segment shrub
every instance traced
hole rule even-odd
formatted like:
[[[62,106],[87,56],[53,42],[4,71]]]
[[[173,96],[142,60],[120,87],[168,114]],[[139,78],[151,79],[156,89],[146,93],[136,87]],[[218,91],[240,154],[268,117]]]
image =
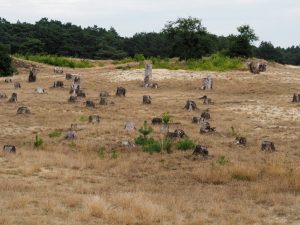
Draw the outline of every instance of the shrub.
[[[106,148],[102,147],[98,149],[97,152],[98,157],[102,159],[105,157],[105,149]]]
[[[113,152],[112,150],[111,158],[114,159],[118,158],[119,154],[118,152],[114,150]]]
[[[161,149],[167,151],[165,152],[170,153],[171,151],[172,144],[172,140],[169,138],[164,138],[161,142]]]
[[[11,76],[12,75],[14,71],[11,64],[12,62],[12,60],[4,46],[0,45],[0,77],[9,76]]]
[[[162,115],[162,122],[165,124],[169,124],[171,120],[171,117],[169,113],[168,112],[164,112]]]
[[[34,147],[36,148],[40,147],[43,143],[42,137],[41,139],[37,134],[35,138]]]
[[[179,140],[181,141],[177,142],[176,147],[178,150],[183,150],[185,151],[189,149],[193,149],[195,146],[194,142],[192,140],[188,139],[183,139],[185,140]]]
[[[147,136],[152,133],[153,130],[152,127],[148,126],[147,121],[144,121],[143,127],[141,127],[138,131],[143,135],[146,140],[147,138]]]
[[[49,135],[50,138],[56,137],[60,137],[62,133],[61,130],[57,129],[53,130]]]
[[[84,115],[80,116],[79,120],[82,122],[84,122],[88,121],[88,117]]]
[[[151,138],[151,139],[148,140],[145,144],[144,146],[143,144],[143,150],[150,153],[156,153],[154,152],[159,153],[161,150],[161,146],[159,142]]]

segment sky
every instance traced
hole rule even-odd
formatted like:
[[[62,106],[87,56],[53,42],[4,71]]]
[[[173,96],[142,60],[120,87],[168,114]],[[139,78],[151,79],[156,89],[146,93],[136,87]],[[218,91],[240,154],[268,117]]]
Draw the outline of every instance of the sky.
[[[83,0],[0,0],[0,17],[4,18],[10,22],[14,23],[18,21],[25,22],[34,23],[44,17],[64,22],[69,22],[84,27],[96,25],[99,27],[107,28],[114,27],[120,35],[129,37],[138,32],[159,32],[168,21],[173,21],[178,18],[191,16],[202,20],[202,24],[211,33],[219,35],[237,34],[236,28],[241,25],[247,24],[251,26],[259,38],[259,42],[255,43],[257,46],[262,41],[271,41],[274,46],[287,47],[294,45],[300,45],[300,29],[298,28],[300,20],[300,0],[190,0]]]

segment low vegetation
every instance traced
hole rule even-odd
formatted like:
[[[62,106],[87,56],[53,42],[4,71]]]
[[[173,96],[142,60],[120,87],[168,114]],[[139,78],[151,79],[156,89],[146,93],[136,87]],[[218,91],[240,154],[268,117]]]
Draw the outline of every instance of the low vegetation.
[[[83,60],[78,60],[69,58],[52,55],[27,55],[15,54],[14,56],[18,58],[29,60],[36,62],[43,63],[55,66],[63,67],[78,68],[89,68],[94,66],[94,64],[93,64],[87,60],[81,59]]]
[[[191,149],[193,149],[195,147],[195,143],[191,140],[187,138],[188,139],[185,139],[181,140],[176,143],[176,147],[178,150],[182,150],[185,151]]]

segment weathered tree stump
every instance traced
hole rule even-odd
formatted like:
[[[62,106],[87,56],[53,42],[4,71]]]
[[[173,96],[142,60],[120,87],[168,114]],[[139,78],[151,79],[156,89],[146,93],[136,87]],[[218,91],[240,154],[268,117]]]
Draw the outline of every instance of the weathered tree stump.
[[[14,85],[15,90],[16,89],[21,88],[21,84],[19,82],[15,82]]]
[[[151,97],[148,95],[144,95],[143,98],[143,104],[151,104]]]
[[[86,107],[91,108],[95,108],[95,105],[93,101],[89,100],[87,100],[86,103]]]
[[[197,145],[194,150],[193,153],[193,155],[195,155],[208,156],[208,152],[207,148],[201,145]]]
[[[27,107],[23,106],[21,108],[20,106],[17,110],[17,114],[29,114],[30,112],[30,111]]]
[[[89,123],[99,123],[100,121],[100,117],[97,115],[90,115],[89,118]]]
[[[193,111],[197,109],[196,103],[194,101],[190,100],[189,99],[186,103],[185,107],[183,107],[189,111]]]
[[[109,97],[109,93],[106,91],[101,91],[99,95],[100,98],[108,98]]]
[[[253,62],[255,61],[248,63],[248,66],[251,73],[255,74],[259,74],[261,72],[265,72],[267,67],[268,66],[264,63],[260,62]]]
[[[205,121],[206,122],[203,122],[200,128],[200,133],[208,133],[215,132],[215,128],[210,126],[209,122]]]
[[[77,96],[75,95],[71,95],[68,100],[68,102],[73,103],[75,103],[77,99]]]
[[[36,75],[37,75],[35,67],[31,67],[29,72],[28,81],[29,82],[36,82]]]
[[[4,145],[3,148],[3,152],[6,153],[16,153],[16,147],[12,145]]]
[[[193,117],[192,119],[192,123],[199,124],[204,121],[202,117]]]
[[[177,129],[173,132],[168,132],[167,135],[168,138],[182,138],[186,136],[185,132],[181,129]]]
[[[71,86],[70,93],[77,93],[75,94],[79,93],[80,89],[80,85],[81,81],[79,76],[73,76],[72,80],[73,79]]]
[[[199,98],[199,99],[203,99],[203,104],[209,105],[207,104],[213,104],[212,99],[207,97],[205,94],[204,96]]]
[[[294,93],[292,101],[293,103],[297,103],[300,102],[300,94],[298,93]]]
[[[84,98],[86,97],[86,95],[84,91],[83,90],[79,90],[76,94],[77,94],[77,97]]]
[[[162,118],[161,118],[156,117],[152,119],[152,124],[154,125],[158,125],[162,124]]]
[[[169,125],[164,123],[163,123],[160,129],[160,132],[163,134],[167,135],[169,132]]]
[[[55,74],[63,74],[63,72],[64,72],[62,67],[54,67],[53,71],[54,71]]]
[[[100,100],[99,104],[102,105],[108,105],[108,99],[105,97],[101,97]]]
[[[63,81],[54,81],[53,88],[63,88],[64,86],[64,85]]]
[[[131,121],[127,121],[124,126],[124,129],[128,131],[131,131],[136,129],[133,122]]]
[[[245,146],[247,141],[245,137],[236,137],[235,142],[234,140],[235,144],[240,145],[241,145]]]
[[[203,79],[202,81],[202,85],[201,89],[204,90],[208,90],[213,89],[213,81],[210,75],[208,77]]]
[[[66,133],[64,138],[67,140],[74,140],[76,137],[76,132],[73,130],[71,130]]]
[[[77,127],[77,123],[72,124],[74,123],[72,123],[70,129],[72,131],[76,131],[78,126]]]
[[[3,81],[6,83],[12,83],[12,79],[8,78],[7,78]]]
[[[36,91],[36,93],[40,94],[44,94],[45,92],[44,88],[41,87],[37,87],[35,91]]]
[[[66,80],[70,80],[74,78],[72,77],[75,76],[69,73],[66,73],[65,78]]]
[[[9,98],[8,102],[13,103],[17,102],[17,93],[12,93],[11,97]]]
[[[152,72],[152,64],[145,64],[145,68],[144,83],[144,87],[149,87],[151,86]]]
[[[0,92],[0,99],[8,98],[7,97],[7,96],[4,92]]]
[[[209,111],[208,113],[208,109],[206,110],[205,111],[201,113],[200,117],[204,119],[205,120],[209,120],[211,117]]]
[[[262,141],[261,148],[262,151],[265,151],[272,152],[276,150],[275,147],[274,143],[270,141]]]
[[[116,96],[120,96],[120,97],[124,96],[125,98],[126,93],[126,89],[122,87],[117,87]]]

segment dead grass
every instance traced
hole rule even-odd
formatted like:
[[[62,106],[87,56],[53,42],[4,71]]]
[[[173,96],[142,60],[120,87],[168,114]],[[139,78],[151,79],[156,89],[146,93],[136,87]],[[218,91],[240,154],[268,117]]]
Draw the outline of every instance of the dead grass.
[[[0,90],[9,95],[13,92],[18,92],[18,103],[9,105],[5,100],[0,100],[0,120],[1,124],[0,143],[17,145],[17,155],[0,154],[0,224],[75,224],[141,224],[195,224],[300,224],[299,212],[300,208],[300,184],[299,147],[300,143],[299,106],[290,103],[293,92],[300,92],[297,83],[300,79],[300,73],[298,69],[290,67],[271,67],[266,74],[253,75],[245,71],[236,71],[220,73],[211,73],[215,83],[214,91],[204,92],[199,90],[201,78],[208,76],[208,72],[198,72],[154,70],[153,79],[159,83],[160,89],[146,89],[141,86],[143,79],[143,70],[118,71],[107,65],[102,68],[80,69],[65,71],[80,73],[82,77],[83,87],[89,98],[97,103],[95,109],[86,109],[83,99],[74,104],[67,104],[69,81],[65,81],[63,75],[53,75],[51,67],[40,64],[37,83],[27,83],[27,73],[24,69],[12,80],[21,82],[22,88],[15,91],[13,84],[7,84],[0,78]],[[207,146],[210,156],[205,159],[191,157],[191,151],[181,152],[174,148],[171,154],[164,153],[149,155],[136,148],[117,147],[121,140],[132,140],[138,135],[138,131],[127,132],[123,128],[126,121],[132,120],[137,128],[141,127],[145,119],[150,122],[153,117],[161,116],[163,112],[169,112],[172,117],[171,131],[177,128],[182,128],[195,143]],[[198,115],[208,107],[212,117],[211,124],[217,128],[217,133],[210,135],[200,135],[199,126],[191,123],[192,117]],[[72,123],[78,123],[77,139],[73,143],[63,140],[63,136]],[[230,131],[232,126],[248,140],[247,147],[239,147],[233,144],[234,137]],[[261,140],[273,140],[278,150],[274,153],[264,153],[260,151]],[[111,94],[109,101],[115,103],[108,106],[100,106],[98,97],[101,90],[107,90]],[[187,99],[196,100],[199,110],[195,112],[188,112],[182,109]],[[79,117],[97,114],[102,118],[99,124],[90,124]],[[117,86],[124,86],[127,90],[127,96],[119,99],[113,95]],[[28,106],[33,114],[26,116],[16,115],[17,108],[22,105]],[[205,94],[212,98],[216,104],[206,107],[198,98]],[[42,148],[34,149],[33,144],[36,133],[42,137],[44,142]],[[55,80],[63,80],[66,87],[61,90],[49,88]],[[142,95],[151,95],[153,104],[146,106],[142,104]],[[61,137],[51,138],[47,135],[55,129],[63,130]],[[33,92],[38,85],[46,88],[48,94],[40,95]],[[159,126],[154,126],[153,137],[160,139]],[[100,147],[106,149],[101,157],[96,153]],[[218,161],[223,155],[227,161],[223,163]],[[117,157],[112,157],[112,147],[117,153]]]

